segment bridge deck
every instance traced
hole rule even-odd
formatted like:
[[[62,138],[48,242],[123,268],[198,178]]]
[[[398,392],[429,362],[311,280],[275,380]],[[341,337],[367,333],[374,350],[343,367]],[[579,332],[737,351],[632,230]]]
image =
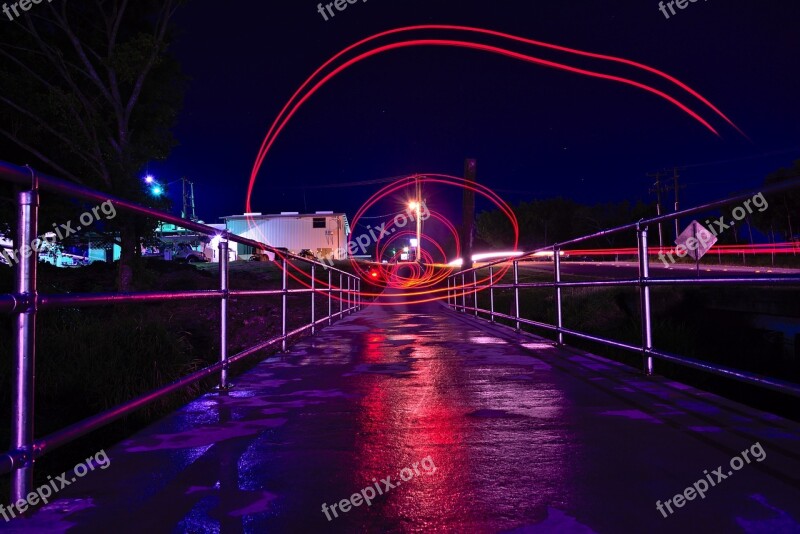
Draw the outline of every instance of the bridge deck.
[[[597,532],[795,532],[800,528],[800,425],[661,378],[645,378],[630,368],[578,351],[557,349],[545,341],[484,324],[433,304],[424,306],[371,307],[295,344],[289,353],[264,362],[238,379],[230,397],[208,394],[108,451],[110,468],[92,472],[58,494],[58,499],[32,517],[0,526],[78,532],[316,532],[320,531]],[[676,505],[674,496],[707,476],[713,477],[704,496]],[[747,449],[749,462],[734,473],[729,461]],[[656,502],[670,500],[673,513],[663,517]],[[720,465],[725,481],[711,474]]]

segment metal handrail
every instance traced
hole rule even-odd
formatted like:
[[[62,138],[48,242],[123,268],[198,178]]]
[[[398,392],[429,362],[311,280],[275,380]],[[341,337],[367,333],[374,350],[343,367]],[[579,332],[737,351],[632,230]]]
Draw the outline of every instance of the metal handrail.
[[[0,455],[0,474],[11,473],[11,503],[25,498],[33,489],[33,462],[42,455],[125,416],[157,400],[217,373],[220,377],[219,390],[223,394],[230,388],[227,373],[232,364],[277,344],[285,351],[288,340],[308,330],[315,332],[318,327],[362,308],[362,285],[358,276],[319,262],[278,250],[264,243],[234,235],[154,209],[56,178],[40,174],[31,169],[0,162],[0,179],[23,186],[27,189],[17,194],[17,228],[15,243],[19,246],[36,240],[38,225],[38,194],[40,189],[82,200],[101,203],[110,201],[118,210],[175,224],[203,235],[219,236],[220,270],[220,290],[201,290],[51,295],[39,294],[37,290],[37,254],[20,255],[16,270],[16,291],[10,294],[0,294],[0,313],[16,315],[17,333],[15,337],[11,450]],[[175,300],[202,300],[216,299],[220,301],[220,357],[218,362],[190,374],[172,383],[36,440],[33,425],[33,406],[36,316],[39,310]],[[265,296],[280,296],[282,309],[281,334],[246,349],[232,356],[228,355],[228,303],[230,298]],[[228,283],[229,273],[228,241],[275,253],[282,269],[281,290],[231,290]],[[311,294],[311,319],[309,323],[290,331],[287,327],[287,302],[289,295]],[[289,260],[311,264],[311,287],[290,289],[288,277]],[[328,313],[318,318],[314,300],[316,295],[328,296]],[[316,279],[317,266],[328,272],[327,283]],[[340,307],[337,313],[333,312],[334,289],[339,292]],[[332,272],[339,273],[339,285],[333,286]],[[346,294],[347,307],[342,306]]]
[[[600,231],[595,233],[531,250],[525,252],[521,255],[504,257],[483,265],[460,271],[458,274],[471,272],[473,270],[499,265],[515,259],[522,260],[541,253],[550,253],[556,250],[564,250],[566,247],[590,240],[640,228],[645,228],[660,223],[704,212],[752,198],[754,192],[749,192],[708,203],[695,207],[647,219],[617,227]],[[759,190],[764,195],[800,188],[800,179],[787,181]]]
[[[749,192],[677,212],[641,221],[570,240],[454,273],[447,277],[447,306],[463,313],[485,314],[492,323],[498,318],[513,322],[517,332],[523,324],[556,333],[558,345],[564,345],[565,335],[641,354],[644,373],[652,376],[654,359],[659,359],[764,388],[800,397],[800,384],[735,369],[659,350],[653,347],[650,299],[650,287],[679,286],[763,286],[767,285],[800,286],[800,277],[771,276],[692,279],[688,278],[654,278],[650,276],[650,256],[647,238],[647,226],[729,205],[750,198],[755,194]],[[562,313],[562,289],[581,287],[638,287],[640,296],[641,343],[637,346],[615,340],[578,331],[564,327]],[[636,230],[638,244],[636,253],[639,266],[639,277],[634,279],[569,282],[562,281],[561,254],[565,247],[612,234],[631,230]],[[531,320],[520,316],[519,291],[528,288],[552,288],[555,294],[555,324]],[[533,282],[521,283],[519,279],[519,261],[541,252],[552,253],[554,277],[552,282]],[[495,291],[513,289],[514,315],[495,312]],[[499,283],[496,271],[497,265],[512,263],[513,283]],[[800,187],[799,179],[760,190],[762,194],[776,193]],[[477,293],[487,289],[490,293],[490,309],[479,308]],[[483,280],[478,281],[477,271],[489,268],[488,284]],[[467,306],[467,293],[475,293],[474,306]],[[472,272],[471,284],[465,277]]]

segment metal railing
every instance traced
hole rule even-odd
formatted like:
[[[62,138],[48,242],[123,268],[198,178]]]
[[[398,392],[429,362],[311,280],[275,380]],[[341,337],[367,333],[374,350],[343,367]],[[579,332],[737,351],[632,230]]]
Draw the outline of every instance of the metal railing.
[[[748,372],[656,349],[653,344],[650,288],[654,287],[675,286],[800,286],[800,277],[773,276],[715,278],[651,278],[647,227],[660,223],[730,205],[752,198],[754,193],[747,193],[673,213],[606,230],[482,265],[451,274],[447,280],[447,306],[463,313],[474,312],[476,317],[485,314],[492,323],[499,317],[512,322],[518,332],[522,324],[554,333],[558,344],[563,346],[565,336],[581,339],[624,350],[641,354],[644,373],[651,376],[654,371],[654,358],[790,395],[800,397],[800,384]],[[639,289],[639,300],[641,331],[641,342],[639,346],[566,328],[563,322],[563,289],[587,287],[635,287]],[[562,281],[561,255],[568,247],[598,238],[628,231],[636,231],[638,244],[637,253],[639,276],[633,279],[569,282]],[[520,289],[549,288],[554,291],[555,311],[554,324],[523,318],[520,313]],[[553,256],[553,282],[520,283],[519,262],[541,253]],[[499,290],[513,290],[514,316],[495,311],[495,292]],[[800,181],[791,181],[760,190],[763,195],[800,188]],[[507,262],[512,262],[513,283],[497,283],[496,277],[498,265],[508,271]],[[489,310],[478,306],[478,292],[489,290]],[[478,271],[488,269],[487,283],[479,283]],[[474,305],[467,306],[467,294],[474,294]]]
[[[37,254],[20,254],[16,272],[15,293],[0,295],[0,313],[12,314],[16,317],[13,362],[11,450],[0,455],[0,474],[11,473],[11,503],[25,498],[33,489],[33,463],[42,455],[125,416],[155,401],[219,372],[219,390],[224,393],[230,387],[228,372],[232,364],[278,344],[284,352],[290,338],[306,331],[314,334],[318,327],[362,308],[361,279],[355,275],[312,260],[281,252],[263,243],[222,232],[212,227],[184,219],[58,179],[38,174],[31,169],[0,162],[0,179],[26,188],[17,195],[17,229],[14,243],[20,251],[22,244],[31,243],[37,238],[38,225],[39,189],[81,200],[101,203],[109,201],[119,210],[173,224],[202,235],[219,237],[219,290],[202,290],[88,294],[42,295],[37,292]],[[34,371],[36,356],[36,319],[38,310],[151,302],[164,302],[170,300],[220,300],[220,350],[219,361],[158,389],[38,439],[34,436]],[[228,304],[231,298],[280,296],[282,309],[281,334],[232,355],[228,351]],[[274,252],[281,263],[282,281],[281,289],[263,290],[232,290],[229,286],[228,242],[235,242],[262,250]],[[291,331],[287,331],[287,302],[289,295],[311,294],[311,322]],[[296,268],[289,262],[301,262],[310,266],[310,287],[289,288],[288,268]],[[327,296],[327,314],[318,317],[315,299],[317,295]],[[317,279],[317,267],[327,270],[327,281]],[[333,299],[340,301],[338,312],[334,312]]]

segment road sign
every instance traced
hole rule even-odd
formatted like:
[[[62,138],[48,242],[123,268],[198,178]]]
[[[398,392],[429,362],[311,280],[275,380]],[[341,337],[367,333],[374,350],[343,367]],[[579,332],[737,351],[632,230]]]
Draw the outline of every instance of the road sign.
[[[704,226],[695,220],[691,222],[687,228],[681,233],[675,242],[677,246],[685,248],[688,256],[697,261],[717,242],[717,238]]]

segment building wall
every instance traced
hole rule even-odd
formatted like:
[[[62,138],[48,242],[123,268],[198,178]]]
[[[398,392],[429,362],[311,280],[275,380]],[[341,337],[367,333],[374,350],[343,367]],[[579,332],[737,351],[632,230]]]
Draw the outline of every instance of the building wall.
[[[346,247],[347,237],[345,230],[346,226],[342,215],[316,214],[307,215],[255,216],[249,220],[242,218],[226,219],[228,229],[232,234],[262,242],[275,247],[283,247],[296,254],[305,249],[310,250],[319,256],[329,255],[334,259],[345,259],[340,249]],[[314,218],[325,219],[325,228],[313,228],[313,222]],[[240,255],[252,254],[252,251],[239,250]]]

